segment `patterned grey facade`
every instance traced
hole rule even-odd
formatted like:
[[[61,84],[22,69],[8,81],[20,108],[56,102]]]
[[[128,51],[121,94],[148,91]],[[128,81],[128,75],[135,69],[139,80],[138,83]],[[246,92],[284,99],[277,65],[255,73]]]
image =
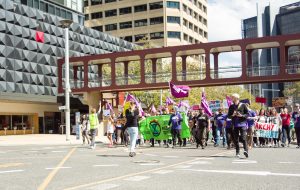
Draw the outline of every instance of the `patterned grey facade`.
[[[21,4],[15,3],[11,0],[0,0],[0,92],[17,93],[40,95],[57,96],[58,71],[57,66],[57,59],[64,57],[65,51],[64,29],[60,27],[59,22],[61,18]],[[69,36],[70,56],[80,56],[132,50],[134,48],[134,44],[98,31],[85,27],[74,22],[70,28]],[[36,42],[36,31],[44,32],[44,43]],[[72,70],[70,74],[72,78]]]

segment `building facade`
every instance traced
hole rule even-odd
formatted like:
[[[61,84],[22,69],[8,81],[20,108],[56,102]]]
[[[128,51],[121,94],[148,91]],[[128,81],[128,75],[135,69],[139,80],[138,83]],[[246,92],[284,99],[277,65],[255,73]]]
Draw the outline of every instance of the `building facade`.
[[[58,109],[58,102],[57,81],[58,75],[57,60],[65,56],[65,45],[64,30],[60,25],[59,21],[64,18],[10,0],[0,0],[0,135],[5,133],[9,134],[28,133],[45,133],[58,132],[61,121],[61,114]],[[70,28],[69,35],[70,56],[80,56],[132,50],[135,45],[118,38],[109,35],[83,26],[77,23],[73,23]],[[97,68],[91,67],[88,74],[96,76]],[[74,71],[71,67],[70,72],[71,79],[74,75]]]
[[[149,40],[153,46],[160,47],[206,42],[208,37],[207,18],[207,0],[142,0],[84,0],[85,26],[90,27],[138,44],[143,44]]]
[[[257,16],[246,19],[242,21],[242,32],[243,38],[254,38],[259,37],[279,35],[299,33],[300,31],[299,23],[300,21],[299,13],[300,15],[299,3],[294,0],[287,0],[284,6],[271,3],[267,4],[268,5],[261,3],[257,4]],[[257,50],[252,52],[252,68],[251,69],[252,75],[259,75],[274,74],[278,72],[279,67],[279,63],[278,48],[267,49]],[[267,97],[267,106],[272,106],[272,98],[276,97],[280,97],[284,96],[283,92],[287,84],[281,83],[271,83],[267,84],[259,84],[247,85],[245,86],[254,96]],[[290,47],[289,50],[289,64],[291,64],[292,59],[291,55],[299,53],[299,47]]]

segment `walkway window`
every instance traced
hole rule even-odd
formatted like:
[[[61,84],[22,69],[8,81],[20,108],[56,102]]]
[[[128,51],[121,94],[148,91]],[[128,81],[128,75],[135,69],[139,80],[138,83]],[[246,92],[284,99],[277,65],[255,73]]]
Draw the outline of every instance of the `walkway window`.
[[[153,18],[150,18],[150,25],[161,24],[163,23],[163,17],[157,17]]]
[[[116,2],[118,0],[105,0],[105,3],[109,3]]]
[[[89,20],[89,14],[85,14],[85,20]]]
[[[132,21],[127,21],[129,22],[123,22],[118,25],[120,25],[120,29],[132,28]]]
[[[126,7],[124,8],[120,8],[119,11],[119,15],[129,14],[132,13],[132,7]]]
[[[181,39],[181,33],[180,32],[172,31],[168,31],[168,38],[174,38]]]
[[[102,32],[103,32],[103,26],[96,26],[92,27],[92,29]]]
[[[147,11],[147,4],[142,5],[134,6],[134,11],[136,12],[140,12]]]
[[[135,23],[135,27],[140,27],[149,25],[148,24],[147,19],[143,19],[139,20],[136,20]]]
[[[116,23],[114,24],[105,25],[105,31],[110,31],[117,30],[117,24]]]
[[[160,39],[164,38],[164,32],[157,32],[153,33],[150,33],[150,39]]]
[[[102,0],[91,0],[91,5],[97,5],[102,4]]]
[[[167,22],[170,23],[176,23],[180,25],[180,17],[168,16],[167,18]]]
[[[150,10],[160,9],[163,8],[163,2],[154,2],[156,3],[151,3],[149,4]]]
[[[179,2],[171,1],[167,1],[167,7],[170,8],[179,9],[180,11],[180,3]]]
[[[139,35],[135,35],[135,42],[137,42],[141,40],[146,37],[146,34],[141,34]]]
[[[126,41],[133,42],[133,37],[131,36],[125,36],[124,39]]]
[[[105,11],[105,17],[108,17],[117,16],[117,9],[115,9],[111,10]]]

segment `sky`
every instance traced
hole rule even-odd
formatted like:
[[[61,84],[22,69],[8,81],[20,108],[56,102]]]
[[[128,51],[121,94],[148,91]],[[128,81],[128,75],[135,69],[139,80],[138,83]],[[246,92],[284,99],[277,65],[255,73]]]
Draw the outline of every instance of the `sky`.
[[[222,41],[227,40],[242,39],[241,24],[242,20],[248,18],[252,17],[257,15],[256,10],[256,3],[258,2],[267,5],[269,2],[283,6],[291,3],[292,2],[297,2],[300,0],[208,0],[208,37],[210,42],[215,41]],[[219,65],[235,65],[240,64],[240,53],[231,53],[229,54],[221,54],[220,59]]]

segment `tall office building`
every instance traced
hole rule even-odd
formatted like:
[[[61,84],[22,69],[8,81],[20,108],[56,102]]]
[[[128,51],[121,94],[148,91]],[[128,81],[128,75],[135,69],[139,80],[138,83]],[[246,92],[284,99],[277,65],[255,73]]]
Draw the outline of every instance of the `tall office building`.
[[[65,17],[57,16],[57,9],[61,13],[68,10],[71,14],[71,20],[76,13],[71,10],[57,4],[53,8],[49,1],[45,12],[41,7],[47,1],[33,1],[39,5],[29,6],[23,4],[25,1],[0,0],[0,135],[4,134],[6,129],[8,134],[23,134],[23,129],[25,129],[25,133],[58,133],[61,120],[61,114],[58,109],[59,103],[59,99],[57,90],[58,82],[58,73],[57,60],[65,56],[65,42],[64,31],[59,22]],[[86,27],[76,22],[70,26],[69,37],[69,50],[70,56],[81,56],[93,54],[98,54],[121,51],[128,51],[133,49],[135,45],[131,43],[104,33]],[[96,67],[89,67],[89,75],[97,78],[98,72]],[[80,101],[74,98],[71,102],[71,109],[76,108],[76,103],[81,104]],[[79,72],[80,76],[80,70],[74,71],[71,66],[70,71],[70,77],[74,77],[74,72]]]
[[[148,40],[151,40],[151,44],[158,47],[179,45],[206,42],[208,37],[207,18],[207,0],[141,0],[85,0],[84,2],[85,26],[94,28],[94,29],[108,33],[134,43],[141,44]]]
[[[300,33],[300,21],[299,17],[300,13],[300,8],[299,6],[300,2],[296,2],[295,0],[286,0],[286,5],[276,5],[276,3],[270,3],[266,5],[262,3],[257,4],[257,16],[246,19],[242,21],[242,30],[243,38],[254,38],[259,37],[280,35],[289,34]],[[279,57],[278,48],[273,48],[269,49],[256,50],[252,54],[253,63],[252,61],[253,68],[251,69],[252,75],[267,75],[274,74],[278,73],[279,69]],[[262,96],[267,98],[267,105],[272,107],[272,98],[277,97],[282,97],[284,88],[288,83],[270,83],[268,84],[262,84],[246,85],[245,87],[249,89],[254,96]],[[291,47],[288,52],[289,58],[288,64],[297,64],[296,61],[299,65],[299,59],[293,59],[300,56],[299,47]]]

